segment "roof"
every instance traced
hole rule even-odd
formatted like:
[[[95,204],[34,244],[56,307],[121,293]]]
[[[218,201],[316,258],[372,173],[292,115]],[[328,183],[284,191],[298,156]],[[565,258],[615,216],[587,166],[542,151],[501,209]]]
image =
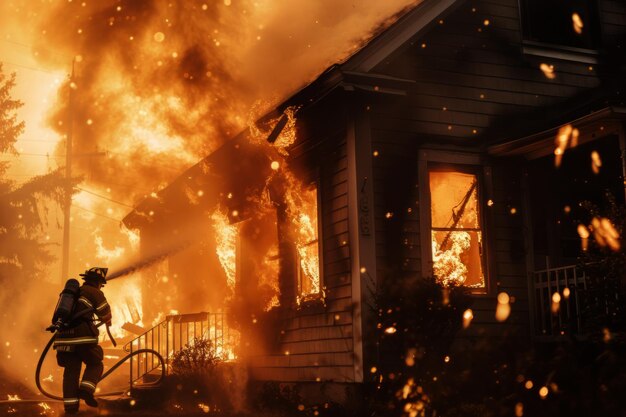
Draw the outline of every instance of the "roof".
[[[371,90],[376,86],[377,91],[392,94],[405,94],[406,89],[415,82],[373,73],[373,69],[385,60],[398,53],[415,38],[423,34],[437,18],[454,10],[464,0],[418,0],[417,4],[399,12],[400,17],[393,24],[376,35],[361,48],[342,62],[331,66],[321,73],[314,81],[297,91],[258,120],[257,123],[264,123],[281,115],[285,109],[291,106],[307,107],[319,101],[337,88]],[[150,217],[150,213],[163,206],[165,200],[192,179],[196,178],[199,173],[206,173],[209,166],[224,160],[223,154],[227,154],[229,148],[242,145],[249,129],[245,130],[225,143],[217,150],[186,170],[163,190],[159,191],[159,198],[145,198],[121,221],[130,228],[140,227]]]

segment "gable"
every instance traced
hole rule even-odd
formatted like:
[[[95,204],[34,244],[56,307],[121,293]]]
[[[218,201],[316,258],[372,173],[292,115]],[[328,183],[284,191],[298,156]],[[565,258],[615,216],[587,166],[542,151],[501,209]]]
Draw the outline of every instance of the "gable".
[[[594,55],[589,51],[582,53],[563,50],[558,53],[537,47],[530,49],[523,37],[518,0],[501,0],[497,1],[458,2],[450,6],[429,25],[412,37],[405,37],[405,43],[372,67],[364,66],[370,73],[414,82],[407,92],[407,101],[395,105],[385,98],[371,98],[373,110],[379,117],[375,118],[373,128],[380,130],[394,129],[435,142],[480,146],[510,140],[550,128],[558,123],[577,118],[595,110],[606,107],[607,100],[618,99],[624,83],[615,63],[624,57],[619,52],[619,42],[623,42],[626,26],[611,25],[611,36],[605,37],[602,51]],[[611,15],[604,13],[603,22]],[[364,59],[359,62],[374,62]]]

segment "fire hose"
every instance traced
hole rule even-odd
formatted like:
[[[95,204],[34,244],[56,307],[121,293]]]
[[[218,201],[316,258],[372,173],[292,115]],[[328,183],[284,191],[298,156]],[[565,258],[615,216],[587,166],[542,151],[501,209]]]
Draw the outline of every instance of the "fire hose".
[[[100,382],[107,377],[126,361],[132,357],[139,354],[151,354],[157,357],[161,367],[161,373],[158,380],[146,385],[154,386],[159,384],[165,375],[165,362],[162,356],[155,350],[145,348],[143,349],[139,349],[128,354],[116,363],[100,377]],[[40,377],[41,369],[46,356],[56,337],[57,333],[56,330],[42,352],[38,362],[35,374],[35,380],[38,390],[45,396],[53,400],[63,401],[62,397],[49,393],[42,387]],[[107,325],[107,333],[115,347],[116,344]],[[108,393],[98,394],[98,397],[110,395],[121,394],[119,391],[114,393]],[[98,327],[105,323],[99,323],[97,326]]]

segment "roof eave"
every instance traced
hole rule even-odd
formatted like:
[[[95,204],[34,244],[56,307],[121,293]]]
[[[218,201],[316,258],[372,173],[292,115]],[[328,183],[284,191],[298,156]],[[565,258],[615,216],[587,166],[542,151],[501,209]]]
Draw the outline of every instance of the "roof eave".
[[[547,155],[554,150],[554,144],[555,138],[560,129],[569,124],[581,130],[579,141],[580,144],[590,141],[599,136],[598,132],[603,136],[618,132],[622,127],[623,121],[626,120],[626,107],[616,106],[608,106],[584,116],[539,132],[507,142],[490,146],[487,149],[487,153],[493,156],[504,157],[522,156],[528,159],[533,159]]]

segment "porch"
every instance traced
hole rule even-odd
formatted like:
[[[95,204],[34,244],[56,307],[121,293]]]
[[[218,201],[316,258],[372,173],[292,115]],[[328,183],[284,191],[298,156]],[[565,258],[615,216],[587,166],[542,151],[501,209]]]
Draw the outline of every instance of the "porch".
[[[591,333],[602,331],[604,323],[617,313],[619,298],[615,277],[603,276],[597,273],[593,274],[588,273],[590,269],[600,270],[603,268],[594,268],[590,265],[570,265],[558,267],[549,267],[550,260],[546,260],[548,267],[531,273],[531,279],[530,297],[532,301],[532,318],[531,322],[533,339],[537,341],[552,341],[562,338],[572,338],[583,339],[588,338]]]

